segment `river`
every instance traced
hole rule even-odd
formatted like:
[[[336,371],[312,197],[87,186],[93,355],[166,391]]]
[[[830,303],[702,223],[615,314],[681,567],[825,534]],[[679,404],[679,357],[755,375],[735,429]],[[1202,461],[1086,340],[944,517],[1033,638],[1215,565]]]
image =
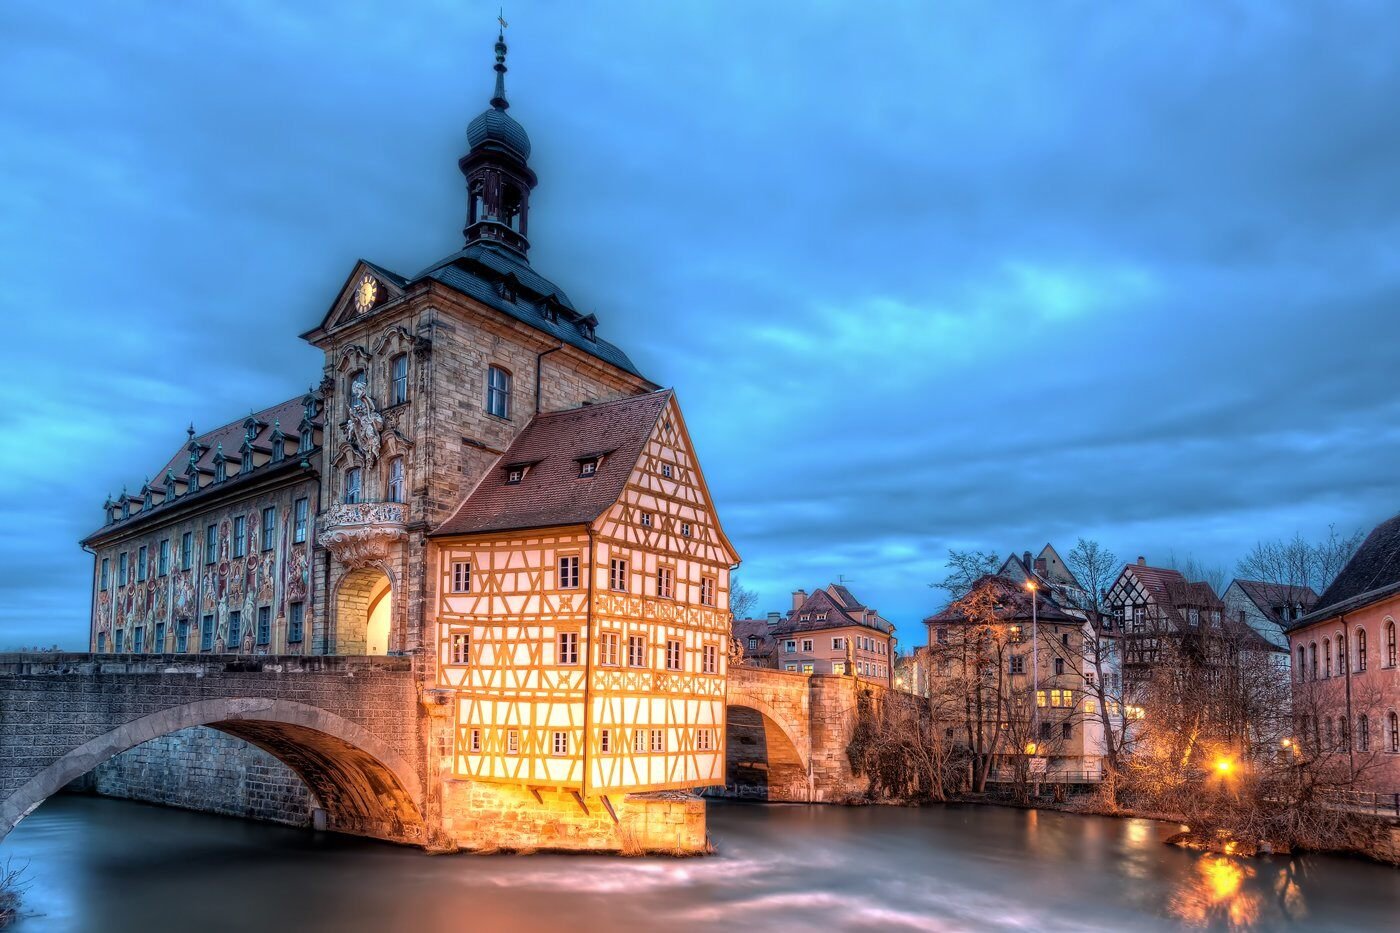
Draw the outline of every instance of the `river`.
[[[1159,843],[1174,827],[1156,823],[988,807],[852,808],[710,802],[710,833],[720,852],[715,857],[623,859],[586,856],[427,856],[414,849],[114,800],[63,795],[47,802],[0,844],[0,862],[27,863],[30,885],[16,933],[43,931],[110,933],[170,931],[436,931],[691,930],[1016,930],[1303,929],[1336,931],[1393,929],[1400,912],[1400,871],[1359,860],[1318,856],[1249,860],[1190,853]]]

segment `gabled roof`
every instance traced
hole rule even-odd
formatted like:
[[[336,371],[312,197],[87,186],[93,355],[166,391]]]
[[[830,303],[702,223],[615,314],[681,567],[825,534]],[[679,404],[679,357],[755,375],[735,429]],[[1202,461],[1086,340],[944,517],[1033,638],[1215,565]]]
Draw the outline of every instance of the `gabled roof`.
[[[1033,594],[1022,585],[999,574],[986,574],[969,588],[969,594],[982,590],[992,590],[997,603],[996,614],[997,621],[1030,623],[1032,619],[1053,624],[1083,624],[1084,617],[1071,613],[1061,606],[1052,591],[1042,588]],[[961,600],[956,600],[941,611],[924,619],[925,624],[956,624],[968,621],[960,606]],[[1032,604],[1035,598],[1034,615]]]
[[[783,621],[769,629],[772,635],[777,636],[850,627],[863,627],[891,636],[895,630],[893,624],[863,607],[847,610],[830,591],[839,588],[834,586],[824,589],[817,589],[797,608],[789,611]],[[846,590],[846,597],[855,600]]]
[[[667,389],[534,417],[453,514],[431,533],[435,536],[454,535],[592,523],[621,497],[628,479],[673,392]],[[521,482],[508,484],[506,466],[532,463]],[[580,460],[602,455],[595,474],[585,477],[580,475]]]
[[[1400,514],[1376,526],[1337,577],[1320,596],[1312,611],[1290,626],[1291,630],[1347,612],[1353,611],[1378,600],[1400,592]]]
[[[1275,613],[1277,607],[1300,604],[1305,614],[1318,602],[1318,595],[1311,587],[1236,579],[1231,582],[1267,617],[1282,622],[1287,620],[1278,619]]]
[[[859,610],[867,608],[843,584],[832,584],[825,589],[844,610]]]

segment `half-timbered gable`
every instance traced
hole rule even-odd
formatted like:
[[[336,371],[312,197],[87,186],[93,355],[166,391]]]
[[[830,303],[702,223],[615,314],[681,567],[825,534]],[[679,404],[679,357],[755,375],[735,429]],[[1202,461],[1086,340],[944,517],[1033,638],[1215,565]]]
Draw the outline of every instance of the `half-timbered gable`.
[[[724,700],[727,658],[729,570],[737,558],[715,514],[673,393],[662,391],[535,417],[456,511],[436,532],[439,586],[439,685],[456,691],[455,771],[458,777],[566,788],[590,794],[702,786],[723,782]]]

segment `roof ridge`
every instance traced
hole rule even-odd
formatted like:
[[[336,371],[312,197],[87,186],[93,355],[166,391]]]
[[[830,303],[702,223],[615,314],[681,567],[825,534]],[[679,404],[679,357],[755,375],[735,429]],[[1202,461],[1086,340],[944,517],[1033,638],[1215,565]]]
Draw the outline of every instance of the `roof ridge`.
[[[535,415],[526,426],[536,421],[575,414],[585,411],[596,411],[627,403],[635,403],[652,396],[675,392],[673,387],[664,387],[657,389],[600,402],[587,402],[571,408],[547,412],[541,412]]]

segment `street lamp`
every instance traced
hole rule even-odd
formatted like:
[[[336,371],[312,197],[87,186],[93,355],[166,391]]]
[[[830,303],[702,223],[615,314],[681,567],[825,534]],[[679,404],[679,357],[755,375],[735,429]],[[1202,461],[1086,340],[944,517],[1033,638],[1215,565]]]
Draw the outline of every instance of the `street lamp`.
[[[1038,681],[1038,631],[1037,594],[1038,586],[1035,580],[1031,579],[1026,582],[1025,587],[1031,594],[1032,604],[1032,703],[1032,735],[1037,737],[1039,700]]]

